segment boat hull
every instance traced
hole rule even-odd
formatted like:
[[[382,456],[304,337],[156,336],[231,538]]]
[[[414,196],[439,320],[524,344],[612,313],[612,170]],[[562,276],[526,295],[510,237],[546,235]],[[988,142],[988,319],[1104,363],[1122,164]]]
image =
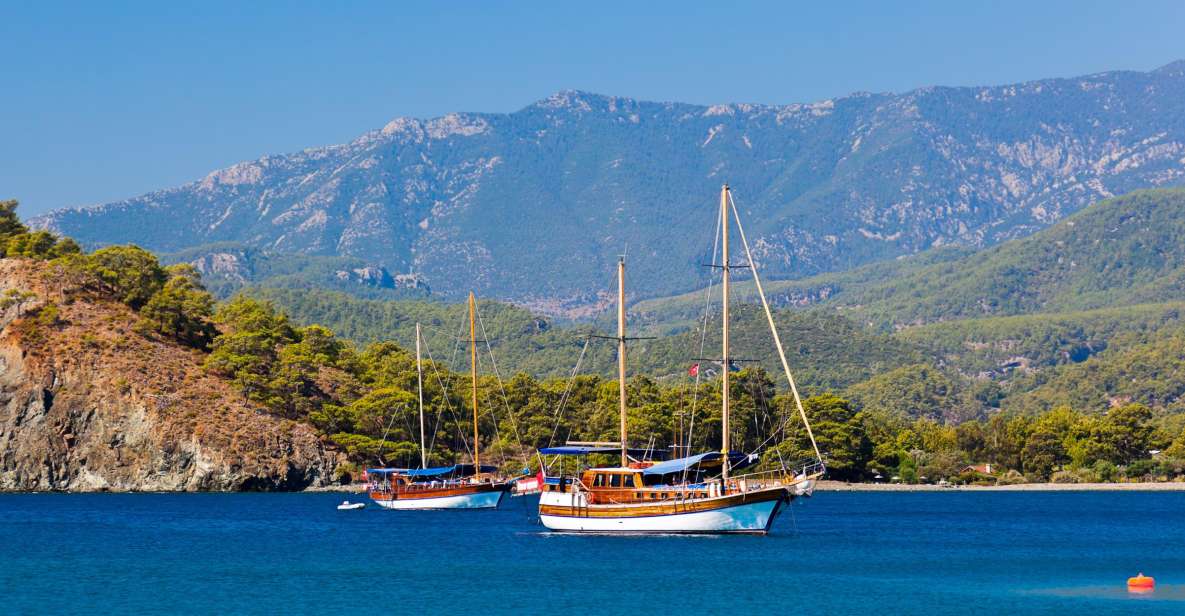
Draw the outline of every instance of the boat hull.
[[[569,532],[612,533],[638,533],[765,534],[787,501],[794,498],[783,489],[774,492],[720,497],[667,506],[656,506],[652,504],[605,506],[578,506],[581,495],[566,493],[546,493],[541,497],[540,520],[550,530]]]
[[[416,494],[412,496],[406,495],[372,494],[372,500],[380,506],[387,509],[404,510],[463,509],[485,509],[498,507],[507,491],[506,486],[483,486],[483,489],[458,493],[454,491],[437,495],[429,494]]]

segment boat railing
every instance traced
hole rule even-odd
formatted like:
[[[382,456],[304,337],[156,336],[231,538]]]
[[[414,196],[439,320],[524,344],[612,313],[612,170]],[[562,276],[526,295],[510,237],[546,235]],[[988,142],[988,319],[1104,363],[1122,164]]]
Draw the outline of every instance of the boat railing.
[[[750,473],[729,478],[729,491],[745,492],[772,487],[789,487],[797,485],[805,481],[816,479],[821,476],[825,470],[825,465],[819,461],[796,468],[777,469]]]
[[[389,482],[375,483],[371,482],[368,486],[369,491],[374,491],[389,492],[393,491],[402,492],[410,492],[427,491],[467,486],[476,484],[475,482],[465,479],[452,479],[450,480],[441,480],[425,482],[393,483]]]

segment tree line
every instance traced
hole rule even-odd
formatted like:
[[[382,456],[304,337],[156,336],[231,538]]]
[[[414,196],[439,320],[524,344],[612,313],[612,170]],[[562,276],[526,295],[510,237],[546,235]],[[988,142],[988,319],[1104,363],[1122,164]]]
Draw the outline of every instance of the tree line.
[[[227,379],[264,412],[312,424],[359,468],[372,465],[416,466],[420,453],[416,361],[409,349],[388,340],[358,346],[320,325],[298,326],[272,303],[242,294],[218,305],[191,265],[162,266],[154,255],[135,246],[112,246],[85,255],[72,240],[28,229],[15,216],[16,201],[0,202],[0,243],[5,257],[40,260],[52,266],[61,284],[125,303],[139,315],[135,329],[140,335],[166,338],[204,353],[204,368]],[[912,416],[909,403],[880,389],[852,400],[825,392],[803,401],[832,478],[851,481],[998,483],[1033,481],[1077,482],[1176,478],[1185,473],[1185,414],[1157,412],[1141,404],[1118,404],[1100,415],[1061,407],[1039,414],[995,413],[986,418],[958,421]],[[537,448],[573,440],[617,440],[618,395],[616,381],[597,375],[539,379],[523,373],[496,376],[489,357],[482,357],[478,387],[482,451],[511,470],[536,464],[532,454]],[[718,448],[722,435],[719,379],[633,377],[627,382],[630,445],[674,455]],[[737,451],[761,453],[763,465],[791,463],[814,456],[792,400],[759,364],[733,374],[731,437]],[[423,384],[426,440],[432,464],[466,460],[471,456],[471,412],[467,364],[425,359]],[[936,396],[928,385],[916,397]],[[917,389],[917,379],[899,379]]]

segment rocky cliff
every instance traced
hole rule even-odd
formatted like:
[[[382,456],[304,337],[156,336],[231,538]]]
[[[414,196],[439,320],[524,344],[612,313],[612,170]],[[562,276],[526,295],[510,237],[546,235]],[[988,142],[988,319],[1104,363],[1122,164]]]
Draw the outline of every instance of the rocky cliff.
[[[267,415],[247,402],[227,383],[201,369],[202,353],[165,341],[148,338],[132,330],[137,316],[121,303],[67,292],[68,278],[45,263],[0,258],[0,490],[132,491],[211,490],[294,490],[331,483],[339,457],[325,448],[311,426]]]

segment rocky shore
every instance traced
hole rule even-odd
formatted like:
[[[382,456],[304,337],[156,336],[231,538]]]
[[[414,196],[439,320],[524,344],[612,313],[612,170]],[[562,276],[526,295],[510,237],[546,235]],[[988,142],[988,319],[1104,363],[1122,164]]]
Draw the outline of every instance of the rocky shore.
[[[270,415],[246,400],[230,384],[203,369],[201,352],[134,332],[137,315],[121,303],[77,293],[64,293],[62,281],[52,271],[21,259],[0,259],[0,297],[22,297],[22,302],[7,302],[0,310],[0,491],[290,491],[332,485],[341,455],[326,448],[312,426]]]
[[[1185,482],[1100,483],[1032,483],[992,486],[957,485],[942,486],[930,484],[912,485],[908,484],[860,483],[851,483],[825,480],[817,483],[817,491],[880,492],[919,492],[1018,491],[1185,491]]]

